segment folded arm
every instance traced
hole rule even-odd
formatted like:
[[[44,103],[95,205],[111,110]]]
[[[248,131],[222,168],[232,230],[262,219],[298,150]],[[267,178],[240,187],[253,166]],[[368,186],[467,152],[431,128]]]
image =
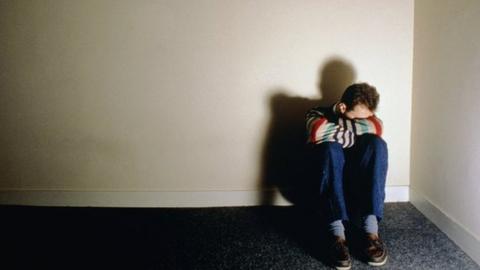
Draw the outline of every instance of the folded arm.
[[[355,134],[357,136],[365,134],[374,134],[380,136],[382,136],[383,130],[383,124],[381,120],[375,116],[371,116],[371,117],[363,119],[355,119],[354,122],[355,124],[353,128],[353,131]]]
[[[354,141],[354,135],[353,130],[349,129],[347,124],[341,121],[337,123],[329,121],[326,117],[322,111],[313,109],[308,111],[306,117],[307,143],[319,144],[325,142],[337,142],[341,144],[344,148],[353,145]],[[349,126],[351,127],[354,125],[350,124]]]
[[[363,119],[358,119],[352,120],[340,117],[337,122],[330,122],[327,118],[322,110],[314,109],[307,111],[306,118],[307,144],[308,143],[318,144],[324,142],[338,142],[345,148],[351,147],[354,143],[356,137],[365,134],[373,134],[378,136],[382,136],[383,130],[383,125],[381,120],[375,116]]]

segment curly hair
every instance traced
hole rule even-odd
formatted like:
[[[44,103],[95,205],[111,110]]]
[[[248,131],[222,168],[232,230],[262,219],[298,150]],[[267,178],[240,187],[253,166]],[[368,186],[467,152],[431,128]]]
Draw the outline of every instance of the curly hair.
[[[361,104],[365,105],[370,111],[374,112],[376,109],[379,102],[379,95],[375,87],[370,85],[367,83],[357,83],[351,85],[347,87],[343,94],[341,98],[341,102],[346,104],[347,111],[353,110],[356,105]]]

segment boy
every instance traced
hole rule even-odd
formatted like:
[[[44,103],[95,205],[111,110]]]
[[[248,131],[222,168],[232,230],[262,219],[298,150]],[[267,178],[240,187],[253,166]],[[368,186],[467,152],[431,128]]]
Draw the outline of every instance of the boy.
[[[382,132],[382,122],[374,114],[379,101],[379,95],[374,87],[366,83],[359,83],[348,86],[343,94],[340,101],[327,108],[315,107],[306,113],[307,143],[311,145],[311,153],[320,184],[320,193],[325,203],[321,206],[325,212],[333,240],[331,252],[333,264],[337,269],[346,270],[351,268],[352,263],[345,236],[343,221],[348,221],[353,208],[360,214],[364,233],[364,254],[369,264],[373,266],[380,266],[385,264],[387,260],[387,251],[378,234],[378,223],[383,217],[383,207],[385,195],[385,185],[388,162],[388,154],[386,142],[381,138]]]

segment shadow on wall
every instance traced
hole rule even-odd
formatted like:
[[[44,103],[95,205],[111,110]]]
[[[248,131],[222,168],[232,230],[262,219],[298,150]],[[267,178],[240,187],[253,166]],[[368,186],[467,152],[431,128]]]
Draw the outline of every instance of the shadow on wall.
[[[308,158],[308,150],[306,142],[305,113],[311,108],[318,106],[329,106],[339,100],[345,88],[355,81],[355,70],[349,62],[337,57],[327,60],[320,68],[318,74],[318,88],[320,92],[321,99],[311,99],[300,97],[294,97],[286,95],[287,89],[276,88],[270,98],[271,117],[265,140],[264,148],[262,154],[262,163],[261,188],[265,191],[275,188],[279,190],[283,197],[293,204],[300,206],[311,207],[319,203],[318,191],[315,170],[312,160]],[[274,205],[273,192],[264,192],[260,201],[262,205]]]

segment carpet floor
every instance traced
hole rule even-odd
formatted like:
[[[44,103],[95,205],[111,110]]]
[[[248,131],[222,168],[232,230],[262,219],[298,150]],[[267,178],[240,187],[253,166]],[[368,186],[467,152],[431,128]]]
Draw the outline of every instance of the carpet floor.
[[[0,269],[283,269],[330,269],[327,253],[326,233],[319,215],[298,207],[277,207],[271,206],[203,208],[104,208],[0,206],[2,243],[7,249],[0,263]],[[380,224],[380,232],[389,252],[388,263],[380,269],[480,269],[465,253],[409,203],[386,203],[384,220]],[[346,234],[354,260],[352,269],[373,269],[362,260],[359,252],[357,235],[353,225]]]

